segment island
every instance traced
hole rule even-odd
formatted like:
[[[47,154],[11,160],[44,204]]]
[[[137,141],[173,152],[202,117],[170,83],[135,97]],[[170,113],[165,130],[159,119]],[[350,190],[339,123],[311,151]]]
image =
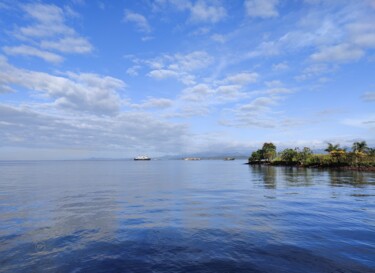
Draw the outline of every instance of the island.
[[[375,148],[369,148],[366,141],[354,142],[351,148],[341,148],[339,144],[328,143],[324,153],[319,153],[315,154],[308,146],[301,149],[299,147],[293,148],[287,148],[280,152],[277,152],[276,146],[272,142],[264,143],[262,148],[253,152],[249,158],[247,164],[254,165],[290,166],[303,167],[328,168],[333,168],[353,170],[375,171]]]

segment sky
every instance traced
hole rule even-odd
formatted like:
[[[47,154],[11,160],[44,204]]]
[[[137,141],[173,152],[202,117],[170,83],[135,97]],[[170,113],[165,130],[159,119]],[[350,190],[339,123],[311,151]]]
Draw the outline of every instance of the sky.
[[[370,147],[375,145],[375,0],[116,0],[112,1],[94,0],[25,1],[0,0],[0,160],[41,159],[130,158],[144,153],[152,157],[168,155],[204,153],[237,153],[248,154],[266,142],[274,142],[278,148],[307,146],[313,149],[322,149],[330,142],[350,147],[353,141],[366,140]]]

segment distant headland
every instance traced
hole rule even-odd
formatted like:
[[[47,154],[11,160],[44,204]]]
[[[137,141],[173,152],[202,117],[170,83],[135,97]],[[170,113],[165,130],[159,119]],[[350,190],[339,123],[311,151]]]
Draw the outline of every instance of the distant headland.
[[[375,171],[375,148],[369,148],[365,140],[360,142],[354,142],[349,152],[347,148],[341,148],[339,144],[328,143],[326,150],[325,148],[326,154],[314,154],[312,150],[308,147],[301,148],[293,148],[295,149],[288,148],[278,153],[276,147],[273,143],[264,143],[262,148],[252,153],[248,160],[248,164],[253,165],[260,164],[278,166],[298,166],[303,167],[330,168],[368,171]]]

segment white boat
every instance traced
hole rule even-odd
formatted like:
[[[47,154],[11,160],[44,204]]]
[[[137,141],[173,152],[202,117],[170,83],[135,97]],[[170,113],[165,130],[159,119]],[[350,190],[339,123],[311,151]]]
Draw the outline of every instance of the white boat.
[[[133,159],[135,160],[151,160],[151,158],[147,156],[143,155],[142,156],[138,156]]]

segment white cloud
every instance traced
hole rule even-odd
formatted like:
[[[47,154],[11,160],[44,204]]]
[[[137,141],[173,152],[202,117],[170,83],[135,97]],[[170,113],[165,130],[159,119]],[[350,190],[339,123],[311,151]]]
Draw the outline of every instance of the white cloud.
[[[314,63],[309,66],[305,68],[302,72],[302,74],[296,77],[295,76],[296,80],[304,81],[309,79],[319,77],[323,74],[331,73],[337,70],[337,65],[333,64],[327,65],[329,64],[323,63]]]
[[[272,105],[275,105],[276,103],[279,99],[278,97],[258,97],[249,103],[241,106],[240,105],[239,110],[246,112],[251,112],[263,110],[267,108]]]
[[[132,112],[122,113],[114,117],[109,117],[105,116],[97,117],[84,115],[78,116],[68,115],[64,112],[55,114],[50,114],[37,111],[28,107],[19,107],[0,104],[0,141],[4,147],[28,147],[36,149],[44,148],[88,150],[92,152],[105,151],[119,152],[115,155],[121,158],[134,155],[139,150],[149,153],[176,153],[181,152],[183,148],[189,141],[189,135],[186,126],[169,122],[161,121],[150,114],[137,112]]]
[[[349,32],[350,41],[355,45],[362,47],[369,48],[374,48],[375,46],[375,19],[372,19],[374,20],[363,22],[359,22],[353,23],[348,25],[347,28]]]
[[[277,80],[273,80],[271,81],[267,81],[266,80],[265,85],[270,88],[282,87],[283,85],[283,83],[281,81]]]
[[[278,16],[278,12],[276,8],[277,5],[279,1],[277,0],[246,0],[244,3],[246,11],[248,16],[253,17],[258,17],[265,18],[274,17]]]
[[[213,98],[212,104],[218,104],[232,102],[247,98],[248,94],[242,91],[242,86],[238,85],[221,85],[215,89],[215,95]]]
[[[371,102],[375,102],[375,92],[367,92],[363,94],[362,98],[364,101]]]
[[[130,107],[138,109],[155,109],[155,108],[159,109],[163,109],[168,108],[173,106],[173,102],[171,99],[161,98],[148,98],[148,99],[139,104],[131,104]]]
[[[254,97],[248,102],[243,101],[233,108],[224,109],[224,117],[219,121],[221,125],[225,126],[241,128],[247,127],[270,128],[287,128],[298,124],[297,120],[285,117],[282,112],[276,110],[282,100],[286,99],[286,95],[294,92],[288,88],[278,87],[268,89],[255,91],[248,94],[247,98]]]
[[[131,76],[138,76],[139,72],[138,72],[141,68],[141,66],[139,65],[135,65],[131,67],[126,70],[126,73]]]
[[[223,43],[225,43],[227,40],[225,36],[220,34],[213,34],[212,36],[211,34],[211,39],[216,42]]]
[[[169,5],[174,7],[181,11],[189,11],[189,21],[193,23],[217,23],[223,20],[227,16],[227,12],[225,8],[216,1],[199,0],[195,1],[185,0],[158,0],[153,3],[153,11],[164,11],[167,6]]]
[[[226,11],[224,7],[216,5],[217,6],[211,5],[210,5],[206,2],[202,0],[198,1],[194,4],[190,5],[189,8],[191,14],[190,16],[190,20],[194,22],[205,22],[216,23],[220,21],[226,17]]]
[[[26,44],[15,46],[8,46],[6,52],[8,54],[13,54],[38,57],[48,62],[61,62],[64,58],[54,53],[45,51],[45,49],[65,53],[88,53],[92,51],[93,47],[87,39],[78,35],[75,30],[66,24],[66,18],[76,13],[69,8],[69,9],[64,10],[57,6],[50,4],[33,3],[21,6],[23,10],[32,21],[30,25],[19,27],[17,27],[13,33],[15,37],[21,40]],[[41,49],[35,47],[39,46]]]
[[[66,26],[67,25],[57,25],[39,24],[35,24],[37,25],[33,25],[19,28],[15,35],[15,36],[20,38],[24,40],[29,37],[32,38],[52,38],[58,35],[65,35],[69,36],[71,35],[75,35],[75,31],[71,28]]]
[[[192,85],[196,83],[195,78],[192,71],[200,70],[207,67],[213,62],[213,58],[207,53],[203,51],[195,51],[190,53],[186,54],[163,55],[159,57],[152,59],[148,60],[144,60],[134,59],[133,62],[138,64],[142,63],[150,67],[151,71],[147,75],[150,77],[157,79],[161,79],[174,78],[186,85]]]
[[[332,61],[345,62],[357,60],[363,56],[364,55],[364,51],[362,49],[354,47],[348,44],[341,44],[333,46],[322,48],[320,51],[311,55],[311,59],[315,61],[321,61],[323,62],[328,61]]]
[[[248,52],[246,57],[251,58],[253,58],[263,56],[272,56],[279,55],[281,51],[282,52],[280,43],[277,41],[264,41],[252,51]]]
[[[241,88],[241,86],[239,85],[223,85],[219,86],[216,90],[217,93],[222,94],[231,94],[240,90]]]
[[[141,63],[145,64],[151,68],[151,69],[156,70],[164,69],[178,72],[182,72],[187,73],[192,71],[201,69],[205,68],[210,65],[214,61],[213,57],[208,54],[207,52],[203,51],[195,51],[185,54],[179,53],[172,55],[165,54],[153,59],[145,60],[133,59],[133,62],[138,64]]]
[[[5,84],[1,83],[1,78],[0,81],[0,94],[3,93],[13,93],[14,91],[11,87]]]
[[[22,45],[23,46],[7,47],[3,47],[4,52],[9,55],[14,55],[31,56],[35,56],[40,58],[48,62],[55,63],[59,63],[63,61],[63,57],[54,53],[53,53],[46,51],[40,50],[36,48],[30,46]]]
[[[259,44],[256,48],[248,53],[248,57],[252,58],[264,56],[273,56],[297,52],[302,49],[329,46],[335,43],[342,41],[343,35],[341,28],[336,25],[331,18],[325,19],[319,18],[323,15],[312,13],[312,15],[309,14],[298,24],[296,29],[292,29],[284,34],[280,37],[273,40],[267,39]]]
[[[211,64],[213,60],[213,59],[207,52],[203,51],[195,51],[186,55],[180,54],[173,55],[175,60],[177,62],[172,64],[169,66],[180,70],[186,71],[190,71],[204,68]]]
[[[202,101],[207,100],[208,97],[215,92],[209,85],[205,84],[197,84],[197,85],[185,89],[182,93],[182,98],[183,100],[199,102]]]
[[[54,5],[42,4],[36,3],[34,4],[28,4],[23,6],[23,9],[28,15],[36,20],[41,23],[46,24],[60,24],[64,21],[64,17],[63,10],[60,8]]]
[[[57,76],[46,73],[28,70],[20,69],[8,64],[5,58],[0,58],[0,82],[3,84],[9,84],[19,86],[41,94],[46,98],[53,99],[56,106],[83,112],[87,112],[100,115],[103,114],[112,115],[118,113],[121,105],[121,100],[119,93],[125,86],[124,82],[118,79],[110,77],[87,73],[79,74],[69,72],[64,76]]]
[[[273,82],[267,84],[272,88],[262,91],[263,94],[272,95],[284,94],[288,94],[293,93],[293,90],[287,88],[279,87],[275,87],[275,85],[277,86],[281,84],[281,83],[277,81],[273,81]]]
[[[125,10],[124,17],[125,22],[129,22],[134,23],[139,31],[144,32],[151,32],[151,28],[146,18],[142,15],[138,13],[133,12],[128,10]]]
[[[195,84],[195,78],[194,76],[182,71],[177,71],[166,69],[157,69],[149,72],[147,75],[148,76],[155,79],[159,80],[171,78],[174,78],[186,85],[190,85]]]
[[[54,41],[46,41],[48,40],[41,41],[41,44],[40,44],[42,48],[53,49],[61,52],[72,53],[87,53],[91,52],[93,48],[91,44],[87,41],[87,39],[80,37],[67,37]]]
[[[243,86],[238,84],[226,84],[221,83],[218,85],[204,83],[200,83],[191,87],[184,89],[180,98],[184,103],[188,102],[193,103],[199,107],[204,105],[207,107],[223,104],[240,100],[248,97],[247,93],[242,91]]]
[[[275,34],[280,37],[272,38],[268,35],[265,35],[262,42],[252,50],[246,54],[246,58],[252,58],[256,57],[295,54],[313,51],[310,55],[311,59],[315,61],[328,61],[340,63],[356,61],[365,55],[367,50],[375,48],[375,23],[373,12],[365,1],[345,1],[345,5],[338,1],[322,1],[310,1],[319,4],[310,6],[301,16],[296,23],[286,27],[287,31],[283,34]],[[259,1],[263,5],[270,3],[267,1]],[[293,15],[285,15],[285,18],[291,17]],[[253,0],[245,3],[253,4]]]
[[[65,16],[64,11],[60,8],[54,5],[36,3],[32,4],[23,5],[23,9],[30,18],[34,19],[35,23],[29,26],[17,28],[16,36],[22,36],[38,38],[45,38],[52,37],[58,35],[71,36],[76,34],[75,30],[69,27],[65,23]]]
[[[284,71],[289,69],[289,65],[285,62],[280,62],[282,63],[277,63],[272,65],[272,69],[275,71],[279,72]]]
[[[345,125],[361,128],[373,130],[375,130],[375,115],[368,115],[364,117],[345,119],[340,122]]]
[[[259,74],[254,72],[240,72],[242,73],[235,74],[227,77],[224,81],[225,82],[233,83],[234,84],[245,85],[249,83],[253,83],[257,81],[259,77]]]
[[[140,39],[144,42],[145,42],[153,40],[155,38],[152,36],[145,36]]]
[[[150,71],[147,75],[150,77],[157,79],[164,79],[174,77],[178,77],[179,75],[176,71],[164,69],[157,69],[159,70],[154,70]]]

